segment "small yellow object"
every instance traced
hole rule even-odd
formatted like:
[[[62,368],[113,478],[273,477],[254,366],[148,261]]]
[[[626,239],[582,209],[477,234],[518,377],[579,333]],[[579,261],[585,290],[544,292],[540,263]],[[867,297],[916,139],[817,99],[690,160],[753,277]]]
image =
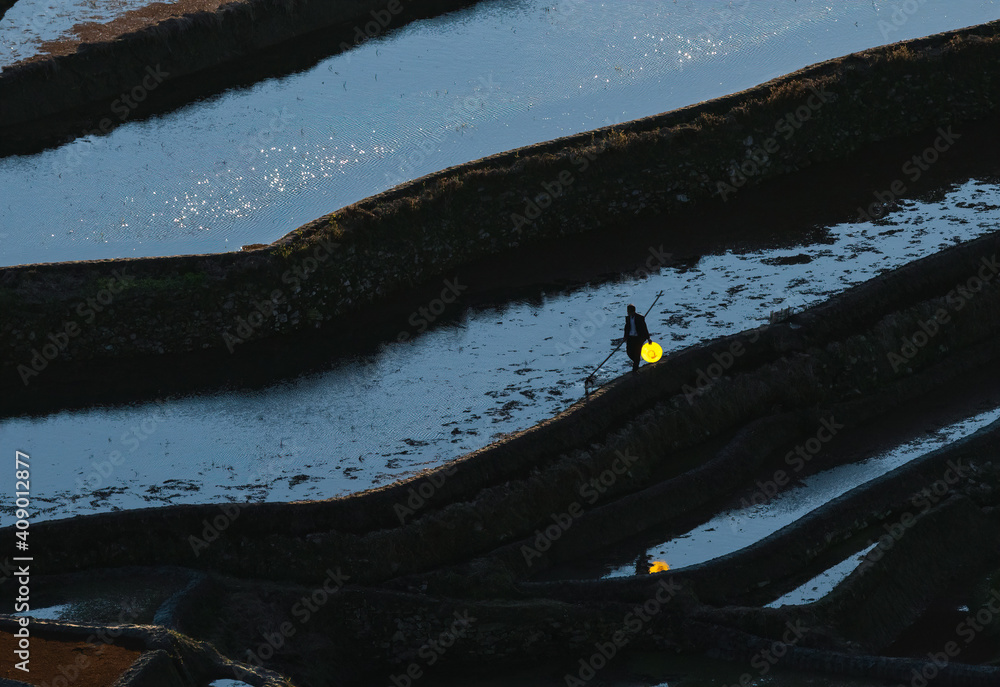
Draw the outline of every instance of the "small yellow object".
[[[654,561],[652,566],[650,567],[649,572],[650,574],[664,571],[668,571],[670,568],[666,562],[662,561]]]
[[[662,356],[662,349],[660,345],[654,342],[652,343],[647,343],[642,346],[641,355],[643,359],[650,363],[656,363]]]

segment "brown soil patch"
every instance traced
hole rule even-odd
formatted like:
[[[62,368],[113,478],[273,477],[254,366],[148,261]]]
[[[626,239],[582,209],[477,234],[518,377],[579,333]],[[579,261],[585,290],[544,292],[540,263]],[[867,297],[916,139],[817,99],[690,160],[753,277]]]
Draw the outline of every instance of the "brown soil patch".
[[[124,35],[159,23],[170,18],[179,17],[197,12],[213,12],[223,5],[229,4],[232,0],[177,0],[173,2],[154,2],[143,7],[131,10],[106,23],[86,22],[75,25],[60,39],[45,42],[40,45],[38,54],[22,60],[21,64],[73,53],[84,43],[94,43],[109,42]]]
[[[100,642],[52,640],[33,635],[30,640],[30,672],[26,673],[13,667],[18,660],[13,653],[16,647],[16,639],[12,634],[0,633],[0,654],[6,658],[0,663],[0,677],[17,680],[29,684],[40,685],[44,682],[51,685],[56,678],[62,677],[76,687],[109,687],[138,659],[142,652]],[[71,681],[75,670],[79,675]]]

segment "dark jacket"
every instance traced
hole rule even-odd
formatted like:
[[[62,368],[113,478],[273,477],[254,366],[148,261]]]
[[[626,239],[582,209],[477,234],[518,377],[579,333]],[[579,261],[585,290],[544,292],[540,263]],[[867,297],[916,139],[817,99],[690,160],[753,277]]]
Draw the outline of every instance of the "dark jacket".
[[[643,315],[636,313],[634,317],[636,318],[636,329],[639,339],[647,339],[651,338]],[[625,316],[624,335],[627,340],[628,339],[630,330],[629,316]]]

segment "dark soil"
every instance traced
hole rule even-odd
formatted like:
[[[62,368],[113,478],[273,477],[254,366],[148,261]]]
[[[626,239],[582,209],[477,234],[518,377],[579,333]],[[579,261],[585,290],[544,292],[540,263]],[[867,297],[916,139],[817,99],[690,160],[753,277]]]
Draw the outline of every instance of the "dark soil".
[[[8,633],[0,633],[0,652],[5,657],[0,667],[0,677],[16,680],[34,685],[52,684],[57,677],[66,680],[70,675],[76,678],[68,681],[76,687],[109,687],[140,657],[141,652],[96,640],[92,643],[81,641],[60,641],[34,636],[30,638],[30,653],[29,674],[17,669],[13,665],[21,659],[13,659],[17,639]]]

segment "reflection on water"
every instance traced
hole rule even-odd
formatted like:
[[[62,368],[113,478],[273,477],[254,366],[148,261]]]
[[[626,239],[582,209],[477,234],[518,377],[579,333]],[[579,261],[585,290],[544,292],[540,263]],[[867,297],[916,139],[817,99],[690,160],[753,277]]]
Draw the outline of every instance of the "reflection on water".
[[[867,554],[876,548],[877,544],[872,544],[871,546],[849,557],[826,570],[807,582],[766,606],[779,609],[782,605],[795,605],[811,603],[817,601],[828,593],[837,585],[849,576],[860,564],[865,558]]]
[[[403,343],[385,343],[375,354],[334,361],[327,370],[252,391],[213,393],[133,406],[56,413],[39,419],[17,418],[0,421],[0,432],[6,444],[24,446],[32,456],[33,497],[41,518],[153,505],[216,501],[279,501],[330,497],[382,485],[483,446],[506,433],[522,430],[565,409],[584,395],[584,380],[612,348],[628,303],[650,303],[661,288],[666,294],[646,320],[666,354],[711,338],[759,326],[771,310],[812,304],[889,269],[998,228],[992,208],[1000,205],[1000,188],[985,181],[970,181],[927,202],[906,202],[884,222],[840,225],[830,228],[823,244],[707,256],[691,267],[665,268],[647,278],[634,276],[565,293],[547,293],[534,303],[510,303],[501,307],[454,312],[457,317]],[[601,383],[628,370],[630,365],[622,350],[597,375]],[[668,549],[661,558],[676,567],[691,563]]]
[[[802,485],[782,492],[763,503],[719,514],[691,531],[648,549],[646,555],[670,560],[674,569],[701,563],[752,545],[856,487],[946,444],[970,435],[1000,417],[1000,407],[939,429],[928,436],[910,441],[894,449],[859,463],[842,465],[801,479]],[[830,584],[827,590],[849,573],[850,569],[839,578],[835,576],[842,568],[837,568],[825,577],[821,576],[809,584],[816,587]],[[602,577],[617,577],[635,574],[635,566],[630,563],[615,567]]]
[[[894,9],[866,0],[732,3],[720,0],[655,3],[641,1],[554,3],[543,0],[484,2],[469,9],[409,25],[299,73],[233,91],[144,122],[132,122],[103,137],[87,136],[39,155],[0,159],[0,265],[95,258],[226,251],[251,243],[268,242],[314,218],[408,179],[505,150],[677,108],[746,88],[815,62],[893,41],[984,22],[1000,16],[994,1],[961,0],[924,6],[897,30],[885,36],[878,23],[890,18]]]

